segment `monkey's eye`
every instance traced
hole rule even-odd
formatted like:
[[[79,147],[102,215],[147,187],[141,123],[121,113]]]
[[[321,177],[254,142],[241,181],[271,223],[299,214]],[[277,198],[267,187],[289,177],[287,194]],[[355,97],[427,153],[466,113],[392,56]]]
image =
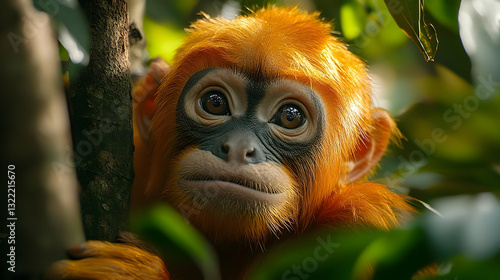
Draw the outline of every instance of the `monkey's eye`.
[[[291,104],[286,104],[279,109],[269,122],[283,127],[288,129],[292,129],[297,128],[304,124],[305,120],[305,117],[302,111],[298,106]]]
[[[221,93],[217,91],[210,91],[203,95],[200,100],[200,104],[204,111],[205,111],[210,114],[215,115],[230,115],[229,107],[228,102],[224,94]]]

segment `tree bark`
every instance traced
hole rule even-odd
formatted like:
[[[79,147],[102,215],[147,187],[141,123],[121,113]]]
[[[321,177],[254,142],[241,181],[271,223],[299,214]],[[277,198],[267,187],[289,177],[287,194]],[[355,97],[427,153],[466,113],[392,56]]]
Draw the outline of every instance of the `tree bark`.
[[[81,203],[85,232],[88,239],[115,241],[118,232],[127,228],[128,224],[131,188],[133,180],[133,151],[132,106],[129,55],[128,22],[128,14],[125,0],[87,0],[79,2],[88,20],[91,41],[89,65],[82,70],[77,81],[70,80],[70,91],[73,117],[72,122],[76,167],[79,181],[82,187]]]
[[[43,272],[52,262],[66,257],[66,249],[70,246],[84,241],[78,196],[78,187],[72,161],[68,116],[63,90],[57,41],[53,36],[49,16],[35,10],[31,0],[1,0],[0,5],[0,113],[0,165],[2,176],[1,227],[0,231],[2,279],[38,279]]]

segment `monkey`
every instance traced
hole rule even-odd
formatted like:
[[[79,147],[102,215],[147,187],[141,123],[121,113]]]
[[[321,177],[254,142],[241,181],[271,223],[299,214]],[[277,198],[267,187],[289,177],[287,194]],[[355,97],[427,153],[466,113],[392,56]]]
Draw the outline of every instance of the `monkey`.
[[[170,66],[161,60],[152,63],[152,72],[135,92],[137,104],[134,114],[135,142],[134,166],[136,175],[132,192],[132,208],[139,209],[158,202],[169,204],[212,243],[218,254],[223,279],[243,279],[252,262],[275,244],[319,228],[373,228],[385,230],[395,227],[413,211],[408,197],[393,192],[386,186],[365,180],[381,158],[391,140],[399,135],[394,121],[385,110],[372,107],[370,80],[365,63],[350,51],[340,39],[332,35],[332,25],[319,18],[319,13],[304,12],[295,7],[269,6],[231,20],[206,16],[193,23],[183,44],[178,50]],[[196,279],[187,271],[165,265],[158,256],[138,246],[89,241],[71,249],[70,254],[81,259],[57,262],[48,274],[60,279],[84,278],[157,279]]]

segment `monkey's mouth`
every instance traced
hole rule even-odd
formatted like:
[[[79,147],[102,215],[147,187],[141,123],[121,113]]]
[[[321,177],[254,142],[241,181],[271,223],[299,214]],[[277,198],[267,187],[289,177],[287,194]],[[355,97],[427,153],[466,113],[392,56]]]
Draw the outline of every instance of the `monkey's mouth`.
[[[210,209],[220,214],[227,212],[235,214],[238,213],[244,214],[260,212],[260,210],[272,208],[282,204],[286,201],[288,194],[266,183],[261,177],[251,181],[244,173],[235,175],[233,169],[233,174],[211,174],[194,172],[186,176],[181,176],[178,181],[178,188],[182,192],[184,197],[188,198],[196,209]]]
[[[254,180],[250,180],[243,177],[229,176],[217,176],[206,174],[193,174],[179,179],[179,189],[192,200],[194,204],[219,206],[215,208],[231,205],[236,202],[240,206],[247,204],[249,206],[258,203],[266,205],[274,205],[281,204],[286,197],[286,194],[261,182],[257,182]]]
[[[193,176],[188,179],[180,179],[177,186],[184,196],[188,198],[196,209],[212,210],[219,214],[226,213],[233,215],[237,213],[247,215],[250,213],[256,213],[273,206],[277,206],[283,204],[286,200],[287,194],[258,184],[256,182],[234,178],[218,178],[202,176]]]
[[[186,181],[192,183],[204,183],[208,185],[219,184],[226,185],[229,187],[246,188],[260,192],[271,194],[277,194],[282,193],[276,189],[266,185],[261,182],[255,182],[257,181],[247,179],[242,176],[238,177],[234,176],[220,176],[208,174],[192,174],[181,180],[182,181]]]

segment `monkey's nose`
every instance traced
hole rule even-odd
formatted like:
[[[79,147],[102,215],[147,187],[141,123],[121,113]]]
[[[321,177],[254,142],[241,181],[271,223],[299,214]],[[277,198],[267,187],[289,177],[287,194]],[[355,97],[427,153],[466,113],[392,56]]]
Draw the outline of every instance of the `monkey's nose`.
[[[226,161],[230,162],[239,163],[250,163],[256,154],[256,148],[252,144],[247,142],[248,141],[240,142],[231,141],[223,144],[221,148],[222,148],[222,153],[226,154]]]
[[[219,143],[215,145],[214,149],[212,149],[212,153],[216,156],[230,163],[247,164],[257,163],[261,162],[265,160],[265,156],[260,147],[258,138],[256,136],[249,133],[237,132],[233,132],[235,133],[230,133],[224,136],[220,139]]]

